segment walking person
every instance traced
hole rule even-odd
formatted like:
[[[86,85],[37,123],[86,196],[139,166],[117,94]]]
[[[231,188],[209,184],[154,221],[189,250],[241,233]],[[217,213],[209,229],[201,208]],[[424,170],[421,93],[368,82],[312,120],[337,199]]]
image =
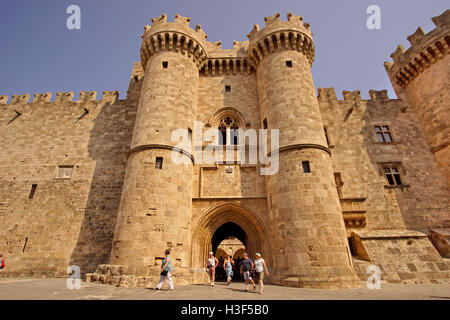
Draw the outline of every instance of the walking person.
[[[165,257],[162,261],[160,276],[160,281],[157,286],[156,288],[157,290],[161,290],[165,280],[167,279],[169,286],[170,290],[173,290],[174,288],[173,282],[171,277],[171,273],[173,269],[171,262],[172,262],[169,249],[168,248],[165,252]]]
[[[244,253],[244,255],[243,259],[241,263],[240,272],[242,276],[242,273],[244,277],[247,293],[249,290],[249,282],[251,282],[253,286],[253,290],[255,290],[256,286],[251,276],[251,272],[254,268],[254,264],[251,258],[249,258],[248,253]]]
[[[4,269],[5,267],[5,261],[2,254],[0,252],[0,270]]]
[[[206,269],[208,273],[210,276],[210,284],[213,288],[214,287],[215,275],[215,270],[218,263],[218,261],[213,252],[211,252],[213,251],[209,252],[209,257],[206,265]]]
[[[260,289],[260,294],[263,294],[264,286],[263,282],[264,278],[264,270],[267,276],[269,276],[269,273],[266,265],[265,262],[260,253],[256,253],[256,258],[254,262],[255,268],[256,273],[259,281]]]
[[[228,255],[224,262],[223,266],[226,272],[227,280],[227,285],[230,285],[233,274],[233,266],[235,262],[234,261],[231,255]]]

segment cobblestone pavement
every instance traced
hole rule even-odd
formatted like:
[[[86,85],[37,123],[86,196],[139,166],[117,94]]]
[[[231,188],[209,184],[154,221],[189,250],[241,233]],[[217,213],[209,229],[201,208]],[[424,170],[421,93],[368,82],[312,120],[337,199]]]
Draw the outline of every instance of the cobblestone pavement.
[[[258,289],[254,292],[244,292],[244,283],[233,283],[230,287],[223,283],[216,283],[215,288],[207,285],[193,285],[176,287],[174,291],[169,291],[166,284],[162,291],[142,288],[120,288],[112,286],[82,282],[80,290],[68,290],[66,284],[66,279],[54,279],[0,278],[0,300],[21,299],[38,300],[42,299],[49,300],[61,299],[65,300],[84,299],[104,300],[115,299],[133,299],[152,300],[163,299],[168,300],[172,299],[179,300],[243,300],[276,299],[301,300],[320,299],[333,300],[348,299],[352,300],[383,299],[391,300],[402,299],[420,300],[425,299],[439,299],[450,300],[450,284],[433,285],[429,284],[401,285],[383,284],[380,290],[370,290],[364,285],[356,289],[334,290],[327,290],[291,288],[269,285],[265,285],[265,291],[263,295],[258,295]]]

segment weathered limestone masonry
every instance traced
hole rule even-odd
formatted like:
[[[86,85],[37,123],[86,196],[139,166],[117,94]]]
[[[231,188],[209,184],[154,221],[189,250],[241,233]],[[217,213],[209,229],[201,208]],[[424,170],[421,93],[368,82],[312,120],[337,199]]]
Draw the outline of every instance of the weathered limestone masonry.
[[[353,267],[333,174],[330,153],[326,144],[321,116],[310,69],[314,56],[314,46],[308,24],[303,24],[301,17],[289,13],[287,22],[280,20],[280,14],[265,18],[266,26],[261,31],[257,24],[249,35],[250,42],[249,49],[250,57],[257,70],[259,101],[262,122],[266,122],[268,129],[280,129],[280,140],[278,150],[267,150],[271,153],[279,153],[280,169],[277,174],[266,178],[267,190],[270,200],[272,220],[270,230],[273,259],[273,282],[287,285],[314,287],[345,287],[354,285],[357,280]],[[303,172],[302,161],[309,161],[312,173]]]
[[[440,165],[450,186],[450,97],[449,89],[450,77],[449,67],[450,63],[449,51],[450,47],[450,10],[446,10],[441,16],[432,18],[436,28],[426,35],[420,26],[416,32],[408,37],[411,47],[406,51],[401,44],[391,56],[394,62],[386,62],[385,66],[397,95],[412,105],[416,113],[436,159]]]
[[[96,100],[96,92],[81,92],[80,99],[73,101],[74,92],[58,93],[55,101],[50,101],[51,93],[35,94],[33,101],[29,102],[29,95],[14,96],[9,104],[1,105],[0,122],[0,147],[2,151],[0,157],[0,250],[7,259],[8,266],[1,274],[5,276],[67,276],[67,266],[78,265],[83,273],[91,271],[107,259],[110,253],[125,168],[126,155],[129,148],[137,104],[130,101],[118,100],[118,92],[104,92],[102,100]]]
[[[134,64],[126,99],[118,101],[118,92],[104,92],[102,100],[96,100],[96,92],[81,92],[79,99],[73,102],[73,93],[58,93],[54,102],[49,94],[36,94],[30,103],[28,95],[0,96],[0,251],[6,257],[7,265],[0,276],[67,277],[67,266],[77,265],[87,281],[126,286],[155,286],[165,249],[172,248],[175,285],[208,282],[204,269],[208,251],[214,250],[219,255],[230,237],[243,244],[252,257],[260,251],[271,270],[270,282],[290,286],[338,288],[355,286],[368,277],[367,267],[373,263],[381,268],[383,282],[444,282],[450,279],[449,263],[441,257],[449,257],[450,195],[448,180],[449,16],[448,11],[433,20],[437,27],[426,36],[419,30],[409,38],[413,46],[407,51],[399,49],[393,54],[394,64],[385,65],[400,99],[390,99],[385,91],[370,90],[370,100],[363,100],[359,91],[343,91],[344,100],[338,100],[333,88],[319,88],[317,97],[310,69],[315,53],[312,31],[301,17],[289,13],[286,21],[281,21],[279,14],[265,18],[265,28],[255,25],[246,42],[235,41],[232,49],[222,49],[221,42],[208,42],[202,27],[190,28],[190,19],[178,15],[169,23],[165,14],[153,20],[142,36],[141,61]],[[226,129],[280,129],[280,145],[269,154],[279,156],[279,171],[271,176],[260,176],[261,164],[249,163],[249,152],[254,146],[247,140],[236,143]],[[196,120],[202,123],[203,145],[196,149],[181,146],[171,139],[173,130],[186,129],[195,140]],[[202,162],[197,153],[211,144],[217,146],[214,152],[229,150],[233,157],[224,161]],[[208,129],[219,131],[227,138],[223,143],[204,137]],[[173,162],[172,153],[187,161],[182,164]]]

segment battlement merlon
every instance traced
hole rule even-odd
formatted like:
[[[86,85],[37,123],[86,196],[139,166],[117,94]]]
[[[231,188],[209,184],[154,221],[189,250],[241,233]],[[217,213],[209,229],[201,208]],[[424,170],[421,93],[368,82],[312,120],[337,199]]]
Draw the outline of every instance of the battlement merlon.
[[[192,59],[200,70],[207,57],[207,48],[206,41],[207,35],[199,24],[194,30],[190,28],[190,18],[184,17],[176,14],[174,22],[167,22],[167,16],[164,14],[159,17],[152,19],[152,26],[145,26],[145,31],[142,37],[143,39],[141,50],[141,63],[144,70],[146,69],[146,65],[150,57],[156,53],[163,51],[171,51],[178,52]]]
[[[411,45],[409,49],[405,50],[403,46],[399,45],[395,51],[390,55],[394,62],[385,62],[384,65],[388,74],[392,81],[401,87],[404,88],[426,68],[445,56],[450,52],[450,10],[447,10],[441,15],[431,19],[437,27],[427,34],[426,34],[420,26],[414,33],[407,37]]]
[[[250,42],[248,51],[250,60],[256,68],[262,59],[267,55],[277,50],[296,50],[303,53],[308,59],[311,65],[314,61],[315,48],[313,41],[313,35],[310,29],[309,23],[302,23],[303,18],[290,13],[287,15],[288,21],[281,21],[279,12],[271,17],[265,17],[266,26],[262,29],[256,24],[253,29],[248,35]]]
[[[53,94],[49,92],[45,93],[37,93],[33,94],[33,99],[30,101],[31,94],[12,95],[9,104],[8,102],[9,96],[5,95],[0,95],[0,105],[23,105],[27,104],[52,103],[58,103],[71,102],[85,104],[89,102],[109,103],[113,103],[117,101],[120,94],[118,90],[114,91],[103,91],[103,96],[101,100],[96,100],[97,96],[97,91],[81,91],[78,99],[74,100],[74,91],[66,92],[57,92],[56,97],[54,102],[50,101]]]
[[[318,100],[321,102],[354,101],[352,102],[359,101],[363,101],[361,95],[360,90],[350,91],[344,89],[342,93],[345,100],[338,100],[337,97],[336,92],[334,87],[328,88],[322,88],[318,87]],[[372,101],[383,102],[387,101],[391,101],[392,99],[389,98],[387,90],[375,90],[371,89],[373,90],[369,90],[369,94]],[[393,99],[394,101],[398,99]]]

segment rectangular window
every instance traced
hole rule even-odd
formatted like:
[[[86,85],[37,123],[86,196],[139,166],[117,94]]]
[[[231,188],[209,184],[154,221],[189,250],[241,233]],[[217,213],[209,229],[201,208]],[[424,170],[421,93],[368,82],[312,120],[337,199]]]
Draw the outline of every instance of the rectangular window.
[[[168,68],[168,61],[163,61],[162,64],[163,68],[166,69]]]
[[[163,159],[162,157],[158,157],[156,158],[155,167],[157,169],[162,169],[163,163]]]
[[[266,117],[263,121],[263,129],[268,129],[268,124],[267,119]]]
[[[286,65],[288,68],[292,68],[293,66],[293,64],[291,60],[287,60],[289,61],[286,61]]]
[[[303,166],[304,173],[309,173],[311,172],[310,165],[309,161],[303,161],[302,164],[302,168]]]
[[[375,126],[375,128],[377,136],[379,142],[392,142],[392,136],[390,131],[389,126]]]
[[[400,172],[400,168],[398,165],[386,164],[383,167],[384,173],[386,178],[389,185],[394,186],[398,186],[403,185],[402,180],[402,178]]]
[[[231,92],[231,86],[230,85],[226,85],[225,88],[225,92]]]
[[[29,195],[29,199],[31,200],[33,199],[38,185],[37,184],[33,184]]]

